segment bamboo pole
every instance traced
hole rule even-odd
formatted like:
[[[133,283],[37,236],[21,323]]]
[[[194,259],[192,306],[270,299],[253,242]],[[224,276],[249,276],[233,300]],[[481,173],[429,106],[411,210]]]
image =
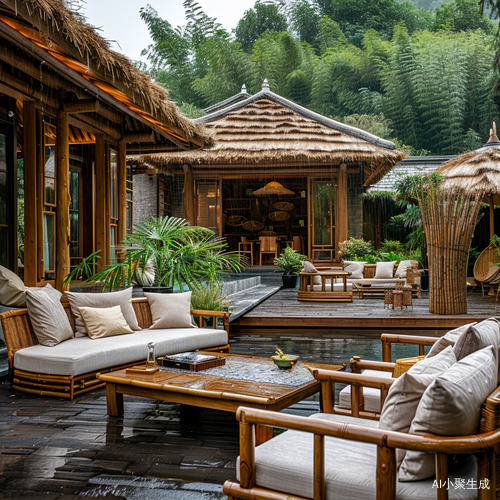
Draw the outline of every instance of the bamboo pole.
[[[57,111],[56,154],[56,203],[57,207],[56,216],[56,250],[55,254],[56,288],[62,291],[63,287],[62,282],[64,278],[70,271],[70,251],[69,247],[70,239],[70,230],[69,207],[70,202],[69,183],[69,135],[68,114],[63,111]]]
[[[107,260],[108,236],[109,227],[107,223],[106,198],[106,148],[104,136],[100,134],[96,136],[95,154],[96,186],[95,211],[95,250],[100,250],[100,258],[98,261],[98,270],[102,269]]]
[[[44,176],[45,172],[45,153],[44,146],[45,136],[44,123],[42,119],[42,113],[37,111],[37,146],[36,181],[37,211],[37,281],[39,282],[43,280],[45,275],[44,262],[44,239],[43,216],[45,185],[45,180]]]
[[[118,173],[118,214],[117,237],[117,243],[121,244],[126,234],[126,209],[127,205],[126,178],[127,173],[126,156],[126,144],[125,140],[120,140],[118,143],[118,161],[117,165]]]

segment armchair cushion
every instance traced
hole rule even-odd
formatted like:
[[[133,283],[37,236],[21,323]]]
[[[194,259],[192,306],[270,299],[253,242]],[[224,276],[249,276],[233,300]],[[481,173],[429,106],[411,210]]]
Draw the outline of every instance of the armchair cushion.
[[[446,333],[446,334],[437,340],[432,346],[427,355],[428,358],[436,355],[447,347],[450,346],[454,346],[461,335],[468,330],[472,326],[477,324],[474,322],[469,324],[463,325]]]
[[[407,270],[410,266],[414,265],[414,261],[410,260],[402,260],[399,264],[394,275],[394,277],[401,278],[406,278],[407,274]]]
[[[300,261],[303,266],[303,272],[310,273],[315,273],[319,272],[318,270],[311,262],[307,261]],[[313,279],[313,285],[321,285],[322,281],[320,276],[314,276]]]
[[[313,498],[313,434],[299,431],[289,430],[257,447],[255,452],[256,464],[256,485],[291,494]],[[371,444],[345,439],[325,437],[325,476],[327,500],[368,500],[376,498],[376,477],[377,447]],[[436,499],[436,489],[433,485],[433,478],[421,482],[397,483],[397,500]],[[332,414],[316,414],[309,418],[377,428],[379,422]],[[476,475],[475,459],[471,457],[449,474],[450,482],[455,482],[455,478],[475,479]],[[450,500],[458,499],[462,500],[476,498],[477,490],[457,490],[451,487],[448,492]],[[236,466],[239,480],[239,465]]]
[[[364,277],[364,267],[366,263],[367,262],[349,261],[343,261],[345,271],[351,272],[350,279],[363,279]]]
[[[432,434],[440,436],[457,436],[475,434],[478,430],[481,405],[497,385],[497,367],[496,356],[493,351],[493,347],[489,346],[473,353],[454,364],[445,372],[433,381],[424,393],[418,406],[410,428],[410,433],[423,434]],[[399,470],[399,481],[416,481],[435,476],[435,454],[424,453],[408,450]]]
[[[0,266],[0,304],[12,307],[26,307],[26,297],[25,295],[26,287],[21,279],[12,271],[3,266]]]

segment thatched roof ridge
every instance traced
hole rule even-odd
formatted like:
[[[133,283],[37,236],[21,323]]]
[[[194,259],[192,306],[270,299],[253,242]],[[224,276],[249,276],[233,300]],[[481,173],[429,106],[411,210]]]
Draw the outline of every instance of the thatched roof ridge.
[[[243,101],[196,120],[197,123],[203,123],[214,133],[215,147],[209,150],[200,150],[169,154],[143,155],[140,159],[146,163],[162,167],[185,164],[200,165],[221,165],[242,164],[251,165],[264,164],[270,167],[278,167],[285,163],[295,164],[302,163],[330,166],[342,163],[357,164],[363,161],[366,185],[376,182],[407,155],[394,150],[394,144],[360,130],[329,119],[295,104],[270,92],[261,92]]]
[[[437,172],[443,175],[444,179],[441,185],[443,189],[455,191],[465,191],[476,194],[480,196],[491,193],[500,193],[500,146],[490,146],[486,145],[478,150],[463,154],[445,163]]]
[[[193,139],[212,145],[211,136],[205,129],[183,115],[169,99],[168,91],[152,81],[150,77],[136,67],[127,57],[112,50],[108,41],[98,34],[96,28],[83,22],[65,6],[63,0],[0,0],[0,6],[4,5],[18,16],[24,13],[24,19],[38,29],[42,38],[49,47],[55,45],[57,51],[58,47],[67,50],[67,54],[89,69],[85,73],[86,80],[93,83],[101,78],[108,84],[123,92],[140,111],[144,111],[166,126],[170,125],[182,131],[186,139]],[[61,46],[61,40],[67,42]]]

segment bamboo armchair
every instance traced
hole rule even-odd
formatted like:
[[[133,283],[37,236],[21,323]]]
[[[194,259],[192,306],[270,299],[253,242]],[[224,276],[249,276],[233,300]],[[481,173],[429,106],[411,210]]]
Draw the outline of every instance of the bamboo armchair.
[[[362,418],[354,424],[315,419],[241,407],[237,411],[236,417],[240,424],[240,441],[239,482],[226,481],[223,490],[228,496],[229,500],[304,500],[308,498],[319,500],[326,500],[325,465],[325,437],[332,437],[355,442],[369,443],[377,446],[376,475],[376,500],[396,500],[397,480],[396,448],[436,453],[436,499],[441,500],[448,500],[448,455],[457,454],[474,454],[477,460],[477,485],[482,481],[489,485],[489,489],[477,489],[479,500],[499,498],[496,481],[496,472],[500,464],[497,458],[497,452],[500,441],[500,386],[486,400],[481,413],[480,433],[476,435],[452,437],[428,436],[391,431],[364,426]],[[314,434],[311,458],[313,465],[313,495],[308,497],[298,496],[289,492],[279,491],[258,485],[256,481],[255,436],[255,425],[264,425]],[[392,381],[348,373],[331,372],[324,370],[313,370],[313,374],[321,383],[327,392],[323,394],[323,407],[325,413],[334,412],[332,394],[326,388],[341,380],[361,386],[377,387],[386,395]]]
[[[479,256],[474,265],[473,271],[474,279],[481,284],[482,294],[484,297],[484,285],[489,284],[493,285],[499,283],[500,279],[500,267],[496,265],[499,260],[498,247],[491,243]]]

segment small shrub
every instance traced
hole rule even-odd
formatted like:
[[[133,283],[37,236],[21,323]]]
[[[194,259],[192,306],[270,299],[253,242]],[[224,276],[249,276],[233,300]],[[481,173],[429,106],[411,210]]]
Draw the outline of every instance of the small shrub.
[[[404,246],[402,242],[398,240],[384,240],[381,245],[381,249],[380,247],[381,252],[388,253],[392,252],[396,254],[403,254],[405,253],[404,248]]]
[[[200,288],[192,291],[191,302],[192,309],[214,311],[223,311],[228,305],[226,298],[222,293],[218,287],[210,287],[208,288]]]
[[[370,241],[365,241],[364,239],[360,238],[349,237],[349,239],[339,244],[339,257],[343,260],[366,260],[366,256],[371,254],[374,255],[375,253],[374,247]]]

